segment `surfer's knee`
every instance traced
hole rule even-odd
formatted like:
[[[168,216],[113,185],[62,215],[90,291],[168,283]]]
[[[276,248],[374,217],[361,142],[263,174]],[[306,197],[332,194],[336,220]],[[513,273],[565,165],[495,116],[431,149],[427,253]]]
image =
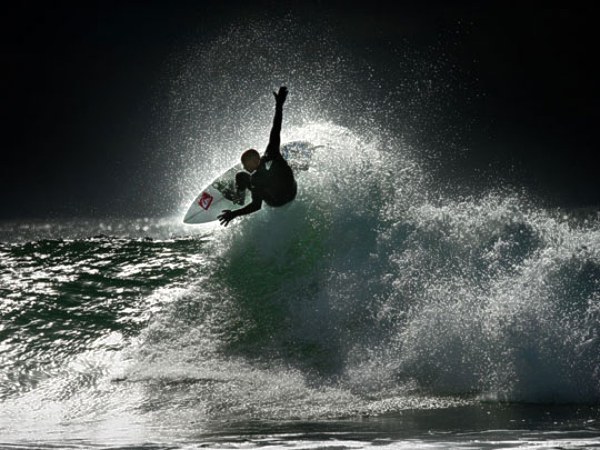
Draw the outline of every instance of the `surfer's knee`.
[[[235,179],[237,190],[243,190],[249,188],[251,179],[251,175],[246,172],[237,172]]]

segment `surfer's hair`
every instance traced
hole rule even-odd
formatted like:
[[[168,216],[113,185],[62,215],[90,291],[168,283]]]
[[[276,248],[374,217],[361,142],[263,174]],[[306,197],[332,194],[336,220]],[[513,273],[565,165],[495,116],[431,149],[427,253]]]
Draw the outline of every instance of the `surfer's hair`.
[[[242,164],[246,164],[248,162],[252,160],[260,159],[260,155],[258,151],[254,149],[248,149],[242,154],[241,159]]]

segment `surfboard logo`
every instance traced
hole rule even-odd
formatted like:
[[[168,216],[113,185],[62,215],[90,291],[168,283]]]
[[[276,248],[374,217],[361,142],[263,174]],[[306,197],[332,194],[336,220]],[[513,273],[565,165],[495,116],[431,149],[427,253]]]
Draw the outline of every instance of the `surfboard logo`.
[[[205,210],[208,210],[213,200],[213,196],[206,192],[203,192],[202,195],[198,201],[198,205]]]

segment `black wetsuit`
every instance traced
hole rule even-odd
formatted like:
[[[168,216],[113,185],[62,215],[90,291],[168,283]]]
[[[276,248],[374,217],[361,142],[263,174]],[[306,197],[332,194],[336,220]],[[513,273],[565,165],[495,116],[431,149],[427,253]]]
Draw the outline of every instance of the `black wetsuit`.
[[[249,188],[252,194],[252,202],[264,201],[270,206],[275,207],[284,205],[295,198],[297,191],[297,186],[293,172],[287,162],[282,156],[280,152],[279,145],[272,153],[269,152],[270,146],[262,158],[258,169],[252,174]]]
[[[271,131],[269,143],[264,154],[261,158],[258,169],[250,176],[250,180],[248,188],[251,192],[252,196],[252,202],[246,206],[235,211],[236,216],[248,214],[256,211],[260,209],[263,201],[268,205],[274,207],[281,206],[291,201],[295,198],[297,191],[297,186],[293,172],[287,162],[280,153],[280,134],[282,122],[282,105],[277,105],[272,129]]]

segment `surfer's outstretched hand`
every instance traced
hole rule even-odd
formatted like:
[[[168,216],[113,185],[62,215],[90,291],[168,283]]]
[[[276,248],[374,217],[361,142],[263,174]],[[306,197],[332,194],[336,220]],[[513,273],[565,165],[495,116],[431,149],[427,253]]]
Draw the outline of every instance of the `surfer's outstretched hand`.
[[[287,87],[284,86],[280,87],[280,88],[278,93],[274,92],[273,93],[275,97],[277,105],[283,105],[287,97],[288,92]]]
[[[236,216],[234,212],[230,210],[223,210],[221,215],[217,216],[219,220],[221,225],[226,226],[233,220]]]

